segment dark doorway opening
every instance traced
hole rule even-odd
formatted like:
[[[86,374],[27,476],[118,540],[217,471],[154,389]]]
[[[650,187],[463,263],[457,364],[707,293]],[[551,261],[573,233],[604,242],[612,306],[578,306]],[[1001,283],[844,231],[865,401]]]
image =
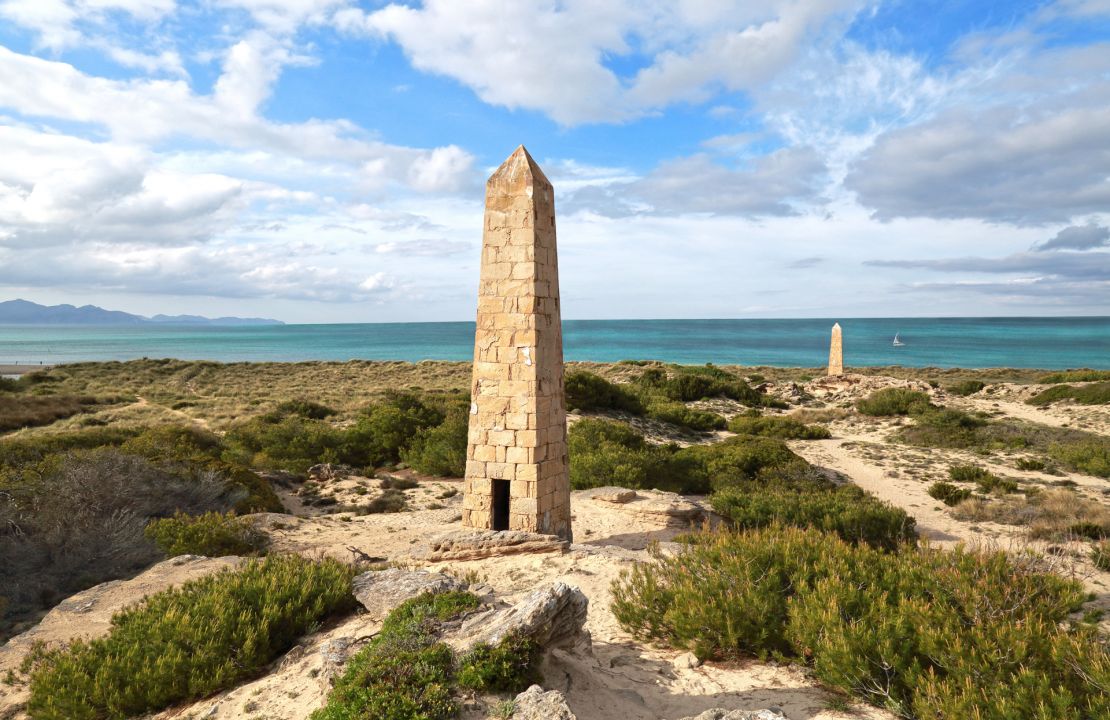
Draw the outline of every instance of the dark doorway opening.
[[[492,480],[492,530],[509,530],[510,491],[510,482],[507,480]]]

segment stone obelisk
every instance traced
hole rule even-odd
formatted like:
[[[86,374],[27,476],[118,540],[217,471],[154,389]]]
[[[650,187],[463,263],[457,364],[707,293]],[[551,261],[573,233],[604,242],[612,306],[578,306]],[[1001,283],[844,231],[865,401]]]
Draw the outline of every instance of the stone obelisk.
[[[842,336],[842,331],[838,322],[832,328],[828,367],[827,376],[839,376],[844,375]]]
[[[560,306],[553,187],[522,145],[493,174],[487,182],[475,344],[462,524],[473,528],[527,530],[571,539],[571,528]]]

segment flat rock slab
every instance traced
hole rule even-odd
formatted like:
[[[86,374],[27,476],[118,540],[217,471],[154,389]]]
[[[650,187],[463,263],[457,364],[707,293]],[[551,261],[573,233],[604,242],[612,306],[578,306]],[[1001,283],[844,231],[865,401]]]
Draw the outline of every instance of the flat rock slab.
[[[379,619],[383,618],[392,610],[405,601],[426,593],[434,594],[466,589],[466,585],[454,578],[444,574],[421,571],[409,571],[395,568],[366,572],[355,577],[352,583],[353,594],[371,616]]]
[[[570,543],[556,536],[520,531],[464,531],[452,532],[433,541],[425,548],[414,554],[414,558],[430,562],[470,560],[482,559],[497,556],[532,553],[565,552]]]
[[[635,500],[638,496],[637,492],[633,490],[620,488],[600,488],[591,494],[591,499],[617,504],[624,504]]]
[[[789,720],[778,709],[764,709],[752,711],[738,710],[712,709],[691,717],[686,718],[682,720]]]

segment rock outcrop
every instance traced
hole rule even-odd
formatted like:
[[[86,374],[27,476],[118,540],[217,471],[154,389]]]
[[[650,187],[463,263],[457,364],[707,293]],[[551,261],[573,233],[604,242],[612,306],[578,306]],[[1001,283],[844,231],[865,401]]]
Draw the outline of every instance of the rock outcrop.
[[[354,578],[352,585],[354,595],[372,617],[383,618],[393,609],[405,601],[425,593],[440,593],[458,590],[463,590],[467,587],[458,580],[447,575],[422,571],[410,571],[394,568],[385,570],[365,572]]]
[[[514,701],[514,712],[511,716],[513,720],[576,720],[576,716],[570,710],[563,695],[555,690],[545,691],[538,685],[533,685],[525,691],[517,695]]]
[[[625,504],[634,500],[638,497],[637,492],[633,490],[621,488],[600,488],[590,495],[591,499],[617,504]]]
[[[506,637],[514,635],[529,639],[545,649],[574,647],[589,640],[583,628],[586,620],[589,601],[579,589],[561,582],[557,582],[532,592],[516,605],[489,610],[470,617],[464,622],[455,636],[447,640],[455,648],[466,649],[478,643],[497,644]]]

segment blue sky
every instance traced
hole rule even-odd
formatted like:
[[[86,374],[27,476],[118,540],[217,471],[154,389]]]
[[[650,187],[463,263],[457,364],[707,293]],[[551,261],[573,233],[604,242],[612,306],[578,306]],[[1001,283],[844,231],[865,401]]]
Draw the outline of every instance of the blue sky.
[[[771,0],[767,2],[592,0],[429,0],[402,4],[333,0],[0,0],[0,267],[0,297],[100,305],[134,312],[269,316],[292,322],[355,322],[470,319],[474,312],[484,179],[520,142],[527,146],[556,185],[564,313],[567,318],[1110,314],[1110,0],[1016,2],[889,0]]]

